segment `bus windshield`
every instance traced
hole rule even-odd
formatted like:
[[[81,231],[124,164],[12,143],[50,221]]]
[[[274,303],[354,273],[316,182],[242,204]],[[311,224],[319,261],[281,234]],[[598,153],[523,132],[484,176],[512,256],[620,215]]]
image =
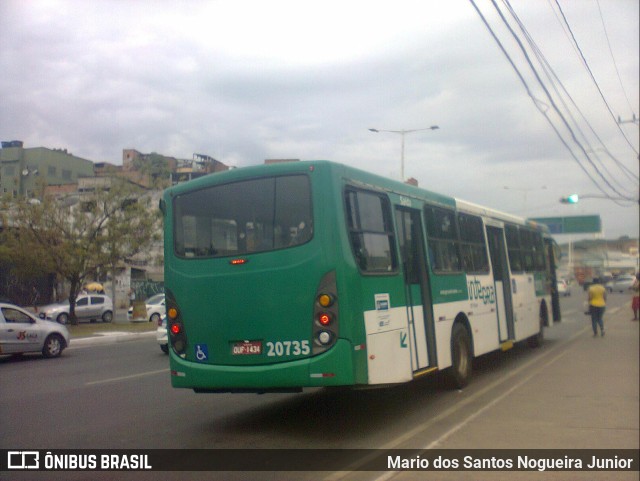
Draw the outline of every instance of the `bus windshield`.
[[[313,234],[310,184],[307,175],[289,175],[256,179],[213,186],[179,195],[174,200],[174,248],[177,256],[187,258],[205,258],[231,256],[282,249],[306,243],[311,240]]]

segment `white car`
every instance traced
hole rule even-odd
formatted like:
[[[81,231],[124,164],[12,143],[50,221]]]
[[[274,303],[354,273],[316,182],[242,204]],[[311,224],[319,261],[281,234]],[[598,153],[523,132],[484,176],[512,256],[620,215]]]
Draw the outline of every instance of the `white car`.
[[[557,282],[557,286],[558,294],[562,296],[570,296],[571,294],[568,284],[565,280],[558,280]]]
[[[611,285],[610,292],[625,292],[629,290],[633,285],[636,277],[629,275],[623,275],[614,279]]]
[[[165,313],[165,297],[164,293],[160,293],[152,296],[145,301],[146,313],[146,318],[150,322],[160,323],[162,317]],[[129,308],[127,315],[129,320],[134,320],[133,311],[133,306]]]
[[[64,326],[57,323],[40,319],[20,307],[6,303],[0,303],[0,354],[20,354],[30,352],[40,352],[47,358],[59,357],[64,349],[69,346],[70,340],[68,329]]]
[[[111,298],[102,294],[81,294],[76,298],[75,313],[78,320],[88,320],[92,321],[101,320],[102,322],[109,323],[113,321],[113,306]],[[39,318],[43,319],[56,321],[61,324],[66,324],[69,320],[70,306],[68,301],[60,303],[48,305],[40,308]]]
[[[161,349],[165,354],[169,353],[168,341],[167,322],[166,316],[167,315],[163,314],[160,321],[158,322],[157,335],[157,340],[159,345]]]

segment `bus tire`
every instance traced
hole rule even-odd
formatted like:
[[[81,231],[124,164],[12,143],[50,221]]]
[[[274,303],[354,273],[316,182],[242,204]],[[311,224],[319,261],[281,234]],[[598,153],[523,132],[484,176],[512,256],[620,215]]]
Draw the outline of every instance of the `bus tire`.
[[[448,371],[448,377],[452,388],[461,389],[467,385],[471,377],[472,371],[472,359],[471,342],[469,333],[462,323],[455,323],[452,330],[451,345],[452,364]]]

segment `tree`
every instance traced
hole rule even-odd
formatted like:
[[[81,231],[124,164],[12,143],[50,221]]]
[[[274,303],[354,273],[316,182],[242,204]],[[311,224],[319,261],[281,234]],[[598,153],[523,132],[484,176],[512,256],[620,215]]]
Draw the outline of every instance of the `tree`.
[[[147,249],[158,236],[160,217],[150,205],[150,197],[122,179],[112,178],[105,186],[90,193],[84,193],[69,197],[62,201],[46,198],[42,201],[26,200],[17,201],[13,207],[10,224],[13,228],[4,230],[4,244],[18,268],[25,268],[35,259],[44,269],[48,269],[69,283],[70,321],[76,324],[75,303],[85,281],[96,277],[98,272],[110,271],[114,279],[116,264]]]
[[[148,176],[149,185],[154,188],[162,189],[170,185],[171,169],[168,158],[160,154],[153,152],[154,153],[142,155],[133,161],[134,170],[140,172],[146,176]]]

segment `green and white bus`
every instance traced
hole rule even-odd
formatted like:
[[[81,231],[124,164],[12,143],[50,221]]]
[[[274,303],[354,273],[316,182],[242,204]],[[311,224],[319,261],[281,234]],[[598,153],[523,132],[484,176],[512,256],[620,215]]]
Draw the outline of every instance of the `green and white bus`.
[[[408,382],[426,374],[445,370],[457,388],[468,383],[473,358],[493,351],[508,349],[523,339],[536,346],[543,340],[543,328],[559,318],[559,310],[552,307],[556,301],[553,244],[544,227],[519,218],[329,161],[301,161],[242,168],[206,176],[165,190],[161,204],[165,222],[165,280],[172,386],[203,392],[298,392],[307,387],[349,386],[372,387]]]

